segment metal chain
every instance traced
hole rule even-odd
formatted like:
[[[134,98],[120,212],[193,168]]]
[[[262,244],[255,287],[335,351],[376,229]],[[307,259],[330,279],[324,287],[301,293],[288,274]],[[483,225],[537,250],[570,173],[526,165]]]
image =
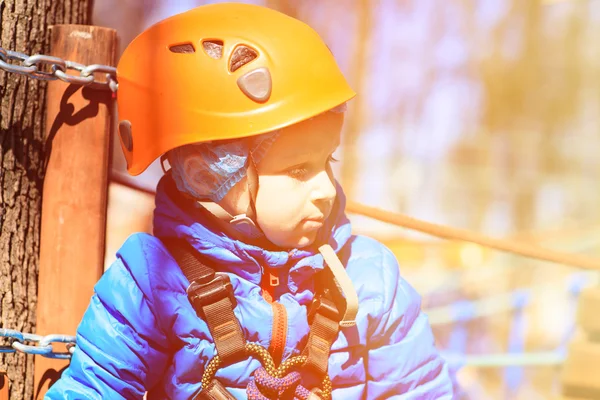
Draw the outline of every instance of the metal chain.
[[[22,352],[27,354],[38,355],[49,358],[67,359],[71,358],[76,346],[76,338],[73,336],[54,334],[43,336],[34,334],[24,333],[14,330],[0,328],[0,337],[9,338],[10,345],[0,345],[0,353],[14,353],[17,351]],[[52,343],[66,343],[67,352],[53,352]],[[27,345],[23,342],[33,342],[38,345]]]
[[[94,64],[87,66],[74,62],[51,56],[38,54],[30,56],[19,52],[8,50],[0,47],[0,69],[10,72],[28,76],[36,79],[49,81],[59,79],[65,82],[102,89],[109,89],[113,92],[117,92],[118,86],[116,75],[116,68],[110,66],[98,64]],[[94,73],[106,73],[104,80],[97,80]],[[80,72],[77,74],[70,74],[66,72],[69,70],[74,70]]]

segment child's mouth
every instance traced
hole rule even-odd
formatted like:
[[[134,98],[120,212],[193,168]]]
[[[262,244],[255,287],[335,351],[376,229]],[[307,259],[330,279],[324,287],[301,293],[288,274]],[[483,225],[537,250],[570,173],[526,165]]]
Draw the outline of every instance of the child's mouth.
[[[320,217],[316,218],[307,218],[303,220],[303,227],[307,229],[318,229],[322,227],[324,223],[324,219],[323,217]]]

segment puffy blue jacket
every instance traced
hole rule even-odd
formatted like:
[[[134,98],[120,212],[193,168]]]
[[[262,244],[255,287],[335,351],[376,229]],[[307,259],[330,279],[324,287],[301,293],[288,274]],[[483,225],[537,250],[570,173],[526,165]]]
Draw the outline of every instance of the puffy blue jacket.
[[[206,324],[197,316],[186,295],[187,280],[160,240],[148,234],[135,234],[129,237],[117,254],[117,259],[97,283],[91,302],[77,330],[77,348],[68,367],[46,395],[47,399],[141,399],[147,390],[149,399],[188,399],[199,390],[204,366],[216,353]],[[452,383],[447,366],[434,347],[434,340],[427,318],[420,310],[420,297],[400,275],[395,256],[380,243],[367,237],[352,235],[350,224],[344,213],[345,199],[339,186],[335,208],[316,241],[330,244],[343,262],[358,294],[360,306],[355,327],[342,329],[331,350],[329,372],[334,388],[333,399],[452,399]],[[212,216],[204,209],[191,207],[180,198],[171,195],[171,179],[167,174],[157,186],[154,233],[157,237],[184,237],[193,247],[213,261],[212,268],[229,274],[238,303],[235,312],[247,340],[268,347],[271,339],[272,307],[261,295],[261,265],[279,270],[280,281],[278,301],[287,308],[288,330],[284,358],[299,354],[300,344],[309,334],[306,311],[313,297],[313,276],[323,268],[323,257],[312,247],[287,251],[269,251],[234,240],[219,231]],[[259,361],[250,359],[222,368],[216,376],[237,399],[246,399],[245,389]]]

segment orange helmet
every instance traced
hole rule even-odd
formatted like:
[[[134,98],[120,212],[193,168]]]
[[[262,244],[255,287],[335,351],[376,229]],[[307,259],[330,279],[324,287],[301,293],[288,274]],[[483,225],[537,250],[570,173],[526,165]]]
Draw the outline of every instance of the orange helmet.
[[[140,34],[125,50],[117,67],[119,128],[121,142],[130,174],[139,175],[157,158],[176,147],[196,142],[240,138],[277,130],[317,115],[344,103],[355,96],[341,72],[331,52],[316,32],[304,23],[272,9],[248,4],[221,3],[198,7],[160,22]]]

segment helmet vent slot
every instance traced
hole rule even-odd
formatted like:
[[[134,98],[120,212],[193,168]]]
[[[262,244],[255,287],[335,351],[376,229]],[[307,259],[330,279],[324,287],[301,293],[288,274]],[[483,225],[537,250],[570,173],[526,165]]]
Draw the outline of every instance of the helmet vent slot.
[[[250,47],[243,45],[239,45],[241,46],[236,47],[232,55],[230,62],[230,72],[233,72],[245,65],[249,63],[258,57],[258,52]]]
[[[170,51],[174,53],[179,53],[188,54],[195,53],[195,49],[193,45],[190,43],[185,43],[183,44],[171,45],[169,48]]]
[[[217,40],[205,40],[207,41],[203,41],[203,46],[204,50],[210,57],[215,59],[219,59],[222,57],[223,47],[223,41]]]

